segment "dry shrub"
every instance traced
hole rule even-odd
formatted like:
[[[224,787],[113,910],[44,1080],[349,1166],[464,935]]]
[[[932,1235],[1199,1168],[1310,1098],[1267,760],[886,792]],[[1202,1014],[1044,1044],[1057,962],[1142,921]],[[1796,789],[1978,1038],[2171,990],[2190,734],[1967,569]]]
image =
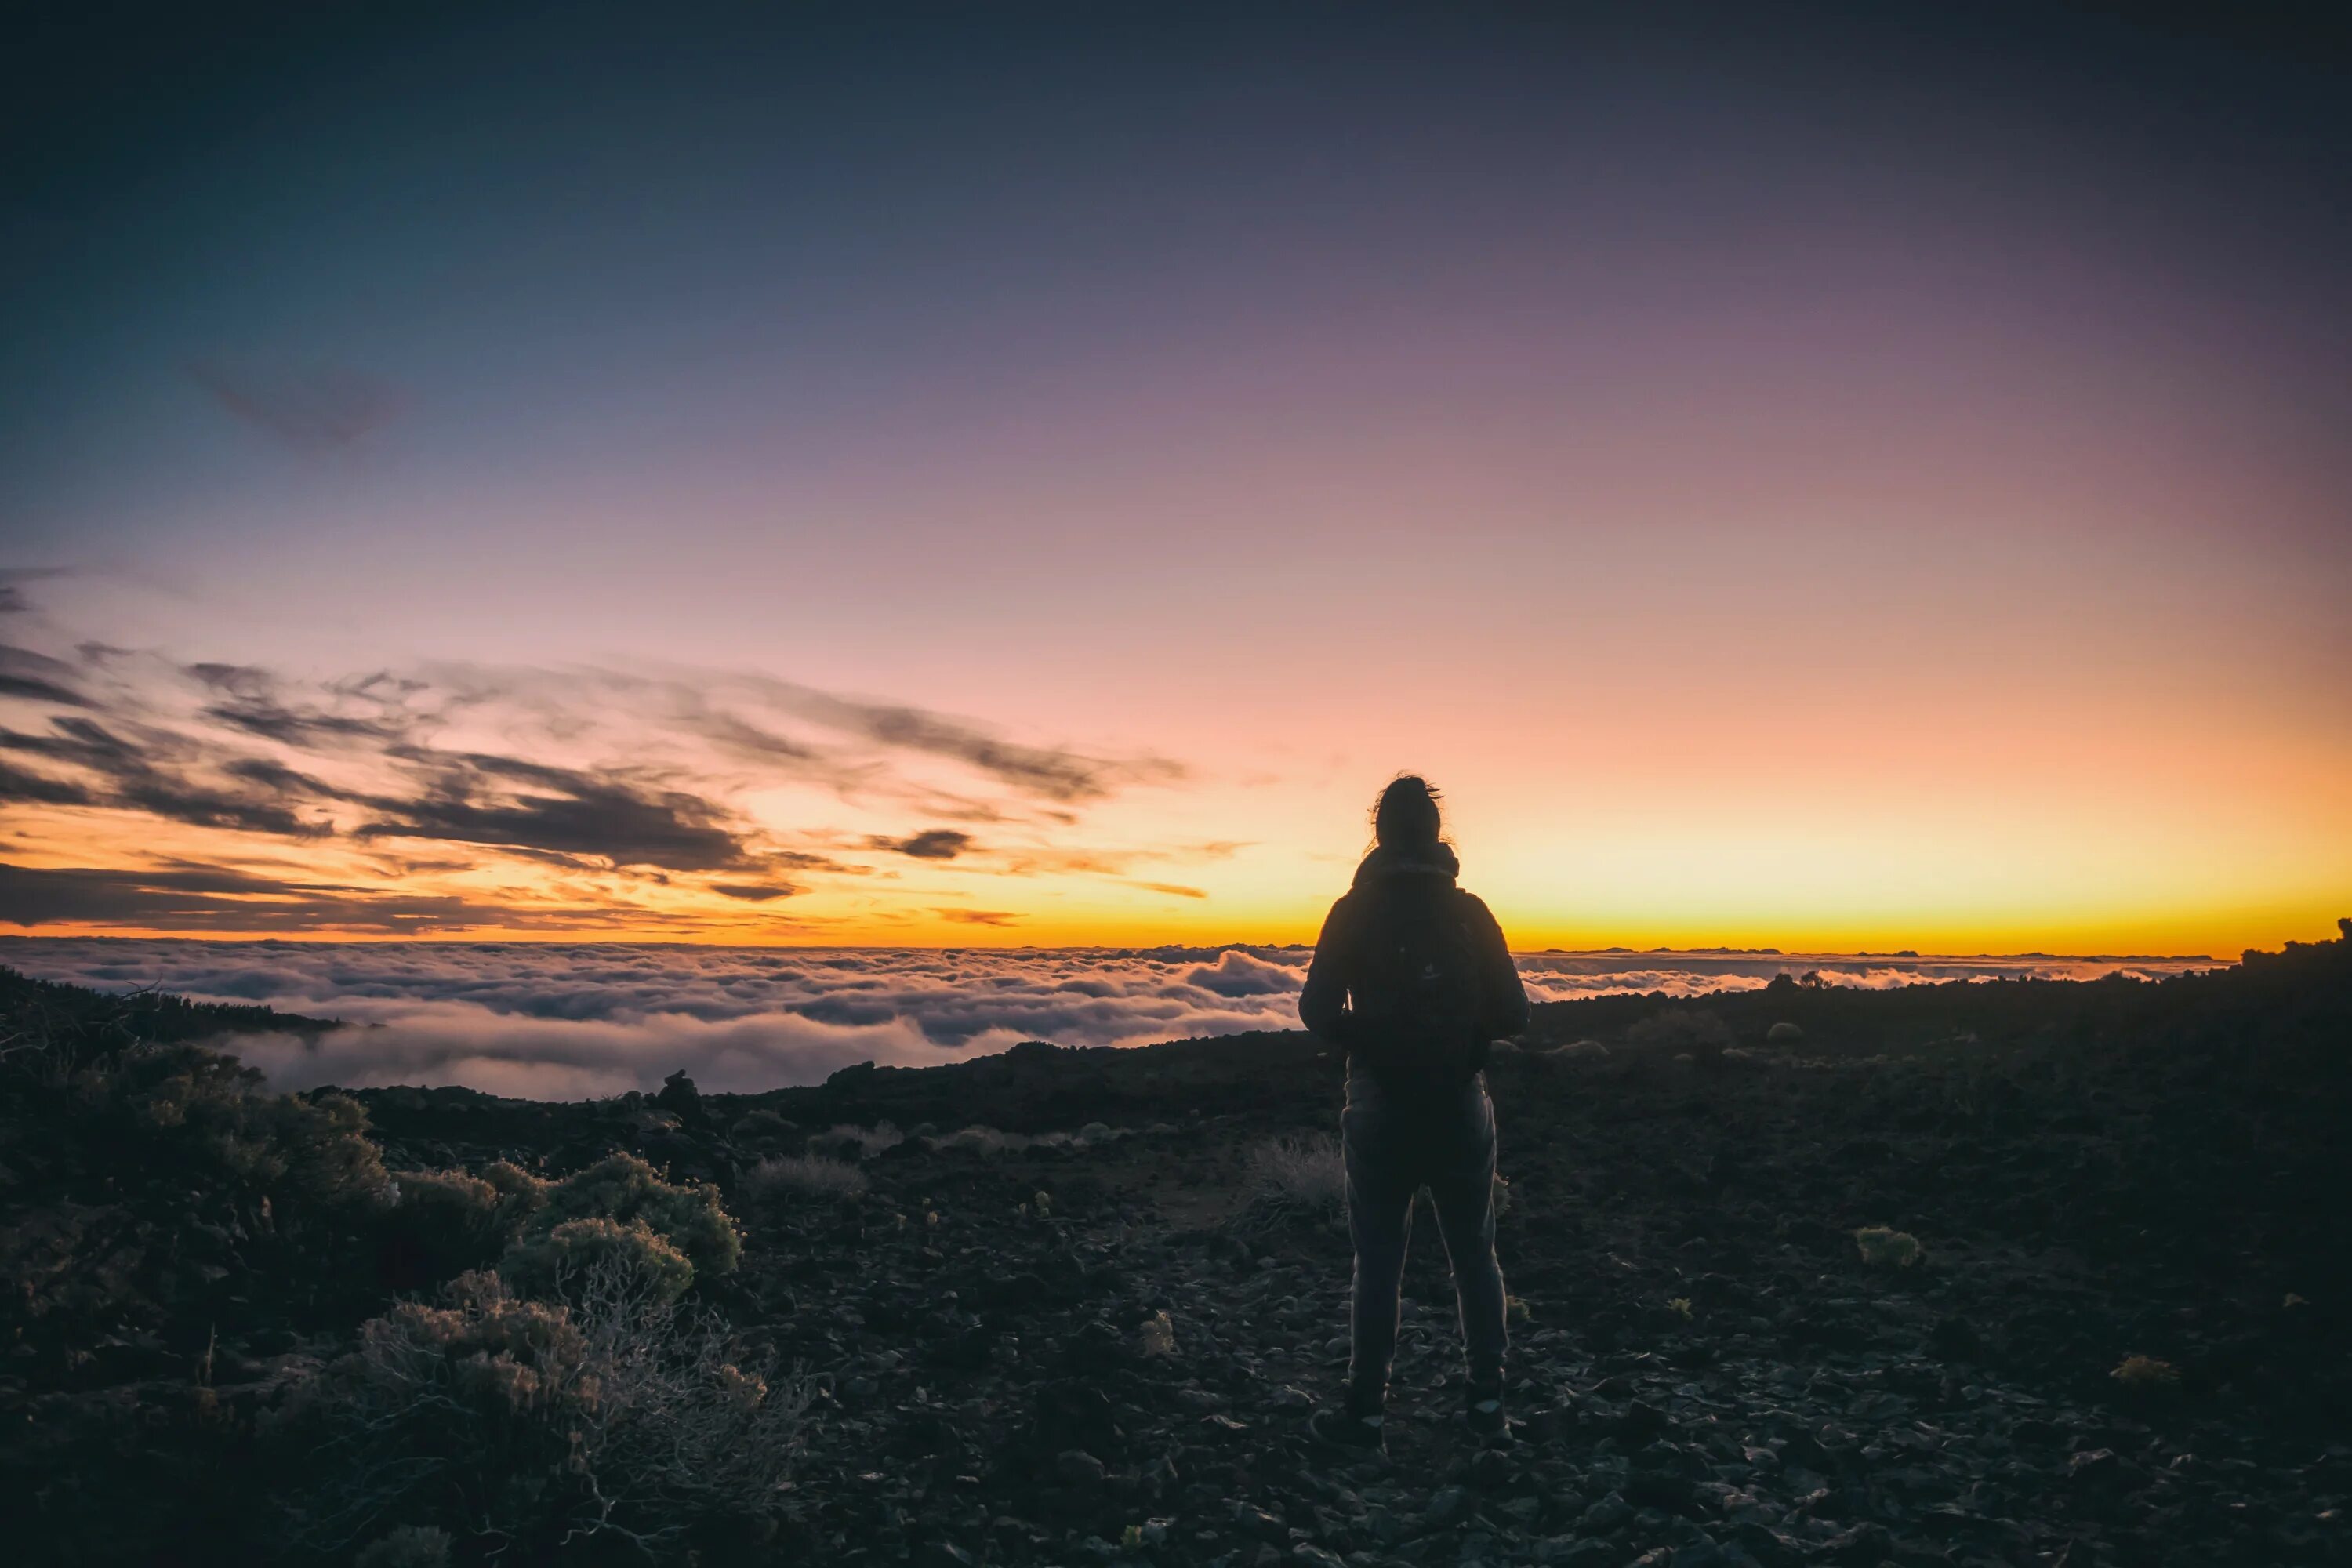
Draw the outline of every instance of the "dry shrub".
[[[748,1196],[756,1203],[772,1205],[789,1202],[795,1198],[844,1198],[865,1194],[870,1184],[866,1174],[856,1166],[837,1159],[812,1155],[765,1159],[745,1174],[742,1184]]]
[[[278,1417],[273,1435],[288,1447],[288,1469],[317,1478],[293,1494],[287,1522],[295,1547],[338,1554],[373,1536],[389,1554],[395,1525],[422,1549],[422,1533],[444,1529],[467,1541],[489,1541],[516,1562],[542,1561],[581,1538],[610,1537],[655,1558],[684,1557],[697,1531],[773,1518],[798,1441],[809,1388],[798,1375],[773,1380],[737,1360],[715,1319],[688,1318],[609,1257],[591,1265],[570,1305],[520,1300],[495,1274],[469,1273],[452,1284],[444,1307],[407,1302],[362,1326],[360,1345],[301,1384]]]
[[[794,1124],[772,1110],[760,1108],[748,1112],[735,1122],[731,1130],[731,1136],[745,1142],[781,1142],[799,1131]]]
[[[982,1125],[971,1125],[936,1140],[936,1146],[943,1150],[965,1150],[987,1155],[1023,1152],[1034,1148],[1086,1148],[1135,1135],[1130,1130],[1115,1128],[1100,1122],[1089,1122],[1076,1132],[1057,1130],[1033,1135],[1007,1131]]]
[[[884,1120],[868,1129],[847,1123],[840,1124],[810,1138],[809,1152],[863,1159],[871,1157],[903,1142],[905,1135],[893,1122]]]
[[[937,1147],[942,1150],[962,1150],[987,1155],[992,1155],[1030,1147],[1038,1141],[1026,1135],[1008,1133],[995,1128],[981,1125],[971,1125],[937,1140]]]
[[[1271,1229],[1302,1221],[1327,1222],[1337,1218],[1346,1208],[1345,1166],[1338,1139],[1325,1133],[1269,1138],[1252,1148],[1245,1159],[1244,1179],[1244,1203],[1233,1224],[1244,1231]]]

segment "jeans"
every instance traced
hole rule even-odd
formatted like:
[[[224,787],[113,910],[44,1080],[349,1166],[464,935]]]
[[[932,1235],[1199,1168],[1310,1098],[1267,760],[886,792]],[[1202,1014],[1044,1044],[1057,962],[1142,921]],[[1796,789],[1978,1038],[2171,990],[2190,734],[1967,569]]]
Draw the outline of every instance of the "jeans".
[[[1401,1280],[1408,1246],[1414,1194],[1427,1186],[1454,1275],[1469,1379],[1475,1387],[1499,1386],[1507,1344],[1505,1287],[1496,1253],[1493,1194],[1496,1144],[1493,1106],[1482,1074],[1474,1077],[1454,1095],[1405,1097],[1386,1092],[1369,1072],[1351,1065],[1341,1125],[1349,1219],[1353,1248],[1349,1403],[1358,1415],[1377,1415],[1385,1397],[1398,1334]]]

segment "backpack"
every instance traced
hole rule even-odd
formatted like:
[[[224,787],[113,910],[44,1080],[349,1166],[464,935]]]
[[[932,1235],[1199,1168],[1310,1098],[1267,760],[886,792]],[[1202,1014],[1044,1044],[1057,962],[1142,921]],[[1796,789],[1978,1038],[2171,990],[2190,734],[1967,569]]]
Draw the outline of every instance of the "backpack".
[[[1458,1088],[1482,1067],[1486,1043],[1479,1036],[1482,1015],[1478,956],[1460,894],[1450,886],[1424,889],[1384,889],[1366,918],[1356,950],[1349,986],[1352,1007],[1361,1022],[1363,1039],[1358,1049],[1384,1086],[1442,1089]]]

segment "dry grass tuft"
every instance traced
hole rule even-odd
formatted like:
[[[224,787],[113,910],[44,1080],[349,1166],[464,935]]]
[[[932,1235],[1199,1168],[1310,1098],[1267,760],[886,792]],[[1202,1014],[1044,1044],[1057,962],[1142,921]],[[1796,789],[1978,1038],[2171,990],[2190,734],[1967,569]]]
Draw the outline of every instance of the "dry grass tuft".
[[[2153,1393],[2177,1388],[2182,1379],[2179,1369],[2168,1362],[2140,1354],[2126,1356],[2108,1375],[2127,1391],[2143,1394]]]
[[[746,1194],[755,1203],[778,1204],[799,1198],[846,1198],[865,1194],[871,1183],[864,1171],[845,1161],[817,1155],[768,1158],[761,1162],[744,1175],[742,1184]]]
[[[1914,1267],[1925,1258],[1925,1249],[1915,1236],[1885,1226],[1865,1226],[1853,1233],[1861,1257],[1868,1266],[1904,1268]]]
[[[1244,1179],[1244,1205],[1233,1222],[1236,1230],[1264,1231],[1303,1221],[1328,1222],[1344,1214],[1346,1200],[1345,1167],[1338,1139],[1325,1133],[1270,1138],[1253,1148],[1245,1159]]]
[[[885,1120],[869,1129],[851,1124],[839,1124],[809,1139],[808,1149],[812,1154],[842,1156],[866,1159],[904,1142],[905,1135],[893,1122]]]

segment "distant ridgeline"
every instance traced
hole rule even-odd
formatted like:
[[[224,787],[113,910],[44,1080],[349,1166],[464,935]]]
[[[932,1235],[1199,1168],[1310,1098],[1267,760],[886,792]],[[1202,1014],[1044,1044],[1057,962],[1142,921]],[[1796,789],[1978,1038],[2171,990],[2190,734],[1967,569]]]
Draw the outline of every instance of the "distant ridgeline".
[[[314,1035],[345,1026],[340,1021],[281,1013],[263,1005],[196,1002],[179,996],[144,991],[112,995],[69,984],[38,980],[0,965],[0,1015],[16,1033],[44,1030],[88,1035],[110,1034],[149,1043],[165,1044],[205,1039],[226,1034],[272,1032]]]

